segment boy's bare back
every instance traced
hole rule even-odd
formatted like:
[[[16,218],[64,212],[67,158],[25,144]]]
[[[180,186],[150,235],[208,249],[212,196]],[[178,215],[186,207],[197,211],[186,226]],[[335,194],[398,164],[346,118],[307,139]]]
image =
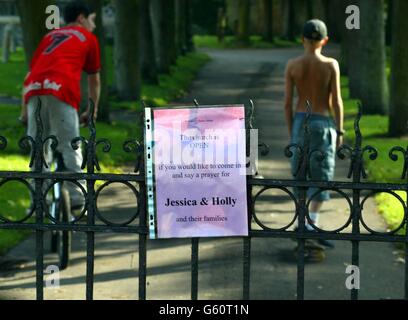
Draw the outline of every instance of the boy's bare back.
[[[336,79],[339,68],[338,62],[334,59],[319,55],[306,54],[304,55],[289,61],[287,67],[287,81],[292,81],[292,86],[296,87],[299,98],[296,107],[296,112],[306,112],[306,99],[312,104],[312,113],[316,113],[325,115],[329,115],[332,105],[332,96],[335,91],[333,87],[336,86]]]

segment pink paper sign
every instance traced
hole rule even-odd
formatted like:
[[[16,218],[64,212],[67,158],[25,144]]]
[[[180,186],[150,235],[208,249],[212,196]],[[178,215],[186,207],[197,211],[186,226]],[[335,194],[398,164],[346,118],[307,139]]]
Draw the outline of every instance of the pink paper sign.
[[[215,106],[213,107],[158,109],[146,109],[148,125],[146,131],[147,155],[147,175],[148,203],[150,238],[177,238],[243,236],[248,236],[248,222],[246,176],[246,154],[245,111],[243,106]]]

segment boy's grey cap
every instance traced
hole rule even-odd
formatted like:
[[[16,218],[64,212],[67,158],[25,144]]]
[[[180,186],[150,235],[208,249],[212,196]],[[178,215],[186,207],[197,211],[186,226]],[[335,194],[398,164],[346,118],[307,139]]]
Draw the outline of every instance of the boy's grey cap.
[[[306,22],[303,29],[303,36],[307,39],[313,40],[317,40],[319,41],[327,37],[328,34],[326,24],[322,21],[317,19],[313,19]]]

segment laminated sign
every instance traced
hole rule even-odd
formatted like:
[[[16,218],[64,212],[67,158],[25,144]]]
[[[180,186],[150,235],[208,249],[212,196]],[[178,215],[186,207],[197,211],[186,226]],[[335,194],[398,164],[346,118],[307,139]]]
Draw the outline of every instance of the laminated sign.
[[[151,239],[166,238],[248,236],[248,223],[246,177],[246,151],[245,110],[243,105],[236,106],[212,106],[196,108],[145,108],[145,156],[149,233]]]

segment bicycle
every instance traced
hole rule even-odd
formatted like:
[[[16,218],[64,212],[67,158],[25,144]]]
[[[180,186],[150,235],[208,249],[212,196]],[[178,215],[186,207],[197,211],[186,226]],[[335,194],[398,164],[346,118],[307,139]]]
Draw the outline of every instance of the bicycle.
[[[57,181],[52,187],[51,197],[49,205],[49,214],[53,219],[53,223],[58,224],[68,224],[71,220],[71,209],[69,193],[64,186],[63,182]],[[69,258],[71,250],[71,232],[66,230],[62,231],[56,230],[51,231],[51,252],[58,254],[60,271],[67,268],[69,263]],[[55,152],[53,166],[54,164],[54,172],[63,172],[65,168],[62,155],[58,152]]]

